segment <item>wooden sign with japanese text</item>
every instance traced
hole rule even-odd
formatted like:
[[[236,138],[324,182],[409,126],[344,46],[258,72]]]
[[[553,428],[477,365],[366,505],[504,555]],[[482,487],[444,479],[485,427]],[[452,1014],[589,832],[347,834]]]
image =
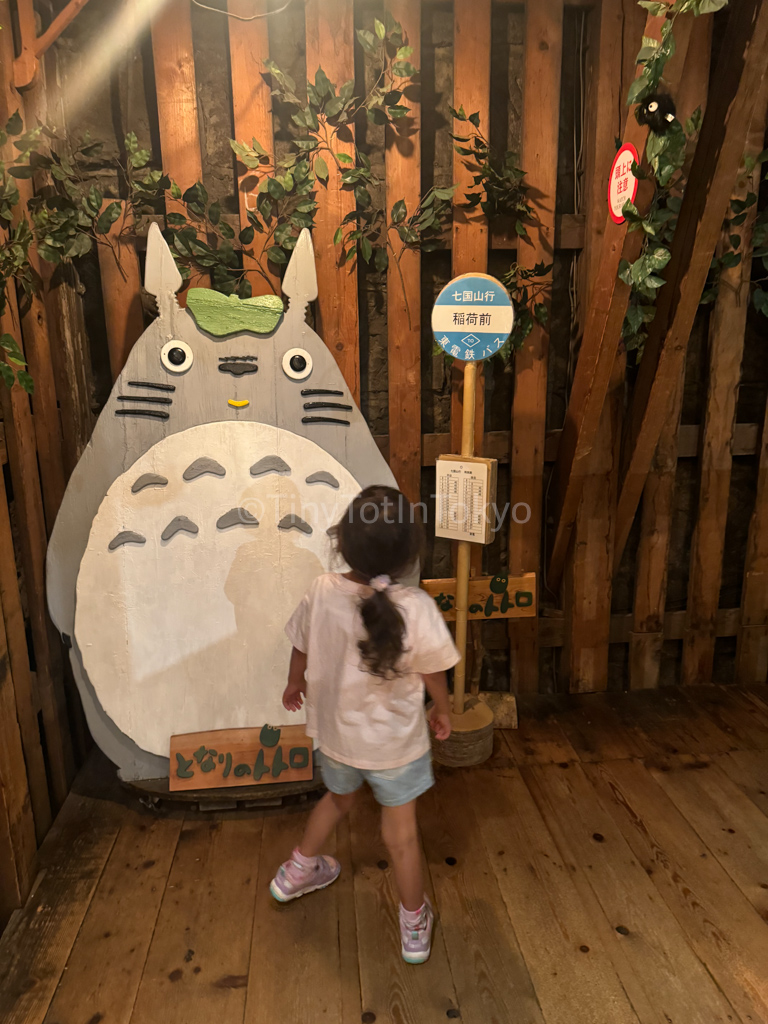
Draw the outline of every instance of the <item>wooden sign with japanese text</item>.
[[[190,790],[307,781],[313,778],[313,741],[305,735],[303,725],[295,726],[227,729],[171,736],[169,791]]]
[[[518,617],[536,617],[537,611],[536,573],[526,573],[514,576],[471,577],[469,581],[468,620],[481,620]],[[456,579],[422,580],[421,587],[434,598],[446,621],[456,621]]]

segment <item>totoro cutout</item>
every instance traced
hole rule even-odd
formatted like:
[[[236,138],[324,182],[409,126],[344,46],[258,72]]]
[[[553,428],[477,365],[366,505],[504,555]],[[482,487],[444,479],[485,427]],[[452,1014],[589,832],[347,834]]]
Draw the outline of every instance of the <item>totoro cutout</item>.
[[[144,286],[157,298],[159,315],[136,343],[69,483],[50,541],[47,562],[48,599],[51,617],[64,638],[91,731],[99,746],[129,780],[168,776],[170,735],[223,728],[300,723],[303,717],[284,711],[281,702],[290,650],[283,626],[313,578],[331,566],[332,552],[327,532],[363,486],[396,483],[325,344],[305,322],[306,307],[318,294],[310,232],[302,231],[282,283],[290,304],[270,334],[241,332],[221,336],[207,331],[175,299],[182,281],[160,230],[150,226]]]

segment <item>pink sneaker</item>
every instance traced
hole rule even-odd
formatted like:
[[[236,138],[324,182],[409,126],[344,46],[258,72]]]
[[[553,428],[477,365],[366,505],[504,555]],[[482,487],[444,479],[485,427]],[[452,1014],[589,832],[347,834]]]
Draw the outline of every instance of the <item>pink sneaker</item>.
[[[294,857],[283,864],[270,884],[270,891],[273,897],[280,902],[287,902],[304,895],[327,887],[339,877],[340,865],[333,857],[317,856],[313,868],[304,868]]]
[[[413,964],[423,963],[429,959],[431,951],[431,942],[434,920],[434,912],[430,902],[425,894],[425,902],[420,916],[415,924],[407,922],[404,918],[404,912],[401,906],[400,915],[401,949],[403,959],[407,962]]]

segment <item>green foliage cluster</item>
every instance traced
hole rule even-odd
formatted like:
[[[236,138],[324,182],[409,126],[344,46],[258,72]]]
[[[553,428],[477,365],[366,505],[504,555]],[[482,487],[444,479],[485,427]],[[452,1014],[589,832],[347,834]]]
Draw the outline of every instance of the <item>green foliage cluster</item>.
[[[630,201],[625,204],[623,211],[631,230],[643,230],[644,240],[641,255],[631,264],[622,259],[618,275],[632,289],[622,334],[627,350],[641,356],[649,324],[654,320],[658,290],[666,283],[661,273],[671,258],[671,246],[687,181],[687,167],[701,127],[702,117],[700,108],[683,125],[676,119],[664,134],[649,133],[646,148],[646,157],[655,188],[649,211],[643,216]],[[678,0],[671,4],[647,0],[640,0],[640,5],[655,15],[666,15],[661,42],[645,36],[636,60],[643,70],[629,89],[627,105],[639,103],[659,89],[667,61],[675,54],[674,22],[682,14],[702,15],[712,13],[726,6],[728,0]],[[723,226],[727,242],[713,259],[701,302],[706,305],[716,299],[720,273],[723,269],[738,266],[741,260],[742,235],[737,229],[746,221],[749,208],[757,203],[757,195],[751,192],[742,200],[732,200],[729,215]],[[753,237],[754,257],[762,260],[763,268],[768,272],[768,210],[756,217]],[[768,316],[768,291],[763,289],[768,277],[753,280],[752,302],[757,310]],[[747,161],[746,170],[750,174],[755,166],[768,160],[768,150]],[[638,178],[648,178],[647,173],[633,163],[633,171]]]

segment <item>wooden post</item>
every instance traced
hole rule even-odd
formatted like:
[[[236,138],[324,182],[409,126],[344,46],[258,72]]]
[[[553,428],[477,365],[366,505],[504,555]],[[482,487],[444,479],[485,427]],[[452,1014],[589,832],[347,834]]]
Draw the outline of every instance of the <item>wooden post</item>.
[[[768,677],[768,406],[767,402],[758,457],[758,479],[754,510],[750,522],[739,620],[736,662],[736,683],[741,686],[764,685]]]
[[[759,0],[744,0],[731,11],[718,65],[717,88],[710,99],[682,203],[670,261],[664,273],[666,284],[659,292],[656,316],[651,326],[627,419],[616,533],[616,560],[623,551],[665,419],[671,407],[690,332],[742,155],[744,142],[765,68],[765,48],[768,37],[768,5]]]
[[[472,544],[468,541],[458,541],[456,596],[456,625],[455,642],[462,659],[454,670],[454,714],[459,715],[464,712],[468,602],[471,550]],[[464,396],[461,450],[461,456],[472,457],[474,453],[474,421],[475,417],[474,398],[476,391],[477,363],[468,362],[464,364]]]
[[[391,255],[387,272],[387,311],[390,465],[400,488],[412,502],[420,502],[421,492],[421,258],[419,250],[404,250],[399,261],[399,269]],[[407,119],[398,119],[398,131],[387,127],[386,166],[386,210],[388,214],[397,200],[404,199],[410,216],[420,202],[421,182],[420,104],[406,94],[399,102],[410,110]],[[412,62],[418,67],[420,63],[421,7],[406,0],[387,0],[387,10],[402,27],[404,39],[413,49]],[[397,250],[401,242],[397,238],[394,243]]]
[[[355,402],[360,402],[359,323],[356,266],[338,266],[339,248],[333,242],[334,234],[345,216],[355,208],[354,192],[341,188],[341,169],[330,157],[327,161],[329,174],[327,184],[318,183],[317,208],[313,233],[318,282],[318,325],[320,334],[334,355]],[[341,83],[354,78],[354,13],[352,0],[307,0],[305,9],[307,54],[307,76],[311,81],[321,66],[331,81]],[[337,134],[333,150],[355,158],[353,130],[346,127]]]
[[[604,231],[597,273],[589,298],[587,317],[553,477],[550,499],[556,526],[548,570],[548,584],[553,589],[559,585],[578,508],[587,460],[597,434],[631,289],[617,278],[621,257],[631,262],[639,257],[643,239],[640,231],[627,234],[627,223],[615,224],[606,210]],[[681,77],[691,31],[690,18],[681,18],[675,27],[676,51],[666,70],[669,87],[674,90]],[[622,142],[634,145],[639,155],[644,152],[648,129],[638,124],[632,110],[625,115]],[[648,16],[643,35],[660,40],[664,18]],[[650,184],[641,180],[636,205],[643,211],[652,196]],[[642,44],[638,39],[636,53]]]
[[[152,20],[152,42],[162,163],[164,171],[185,191],[203,178],[199,129],[190,0],[165,0]],[[187,287],[207,287],[210,283],[209,274],[193,271]],[[167,198],[168,213],[175,209],[187,216],[189,212],[181,203]],[[183,304],[185,294],[180,292],[179,301]]]
[[[539,262],[553,263],[562,52],[563,0],[541,0],[526,5],[526,29],[522,158],[531,190],[535,221],[528,226],[529,239],[520,239],[517,259],[522,268],[532,268]],[[508,571],[512,573],[536,571],[540,565],[549,330],[536,322],[522,349],[515,354],[515,388],[512,412],[511,509],[527,506],[525,523],[510,522]],[[519,693],[538,690],[539,671],[538,617],[510,622],[511,670],[512,685]],[[551,299],[551,273],[539,301],[549,307]]]
[[[133,346],[145,329],[141,299],[141,274],[133,237],[133,220],[130,207],[123,201],[121,215],[111,226],[104,242],[98,245],[98,253],[111,373],[113,382],[122,370]],[[104,200],[102,209],[111,204],[112,200]]]
[[[264,76],[266,71],[265,61],[269,56],[268,18],[263,17],[243,22],[229,17],[229,42],[235,139],[249,144],[254,137],[261,143],[268,155],[270,165],[274,165],[274,149],[271,90]],[[259,258],[244,257],[244,265],[253,295],[280,293],[280,276],[276,266],[268,261],[264,251],[266,244],[264,235],[255,234],[253,246],[256,252],[261,246],[261,254]],[[241,230],[249,225],[248,211],[256,209],[258,182],[258,172],[238,166],[238,195]],[[267,12],[267,0],[228,0],[227,8],[230,13],[249,17]]]
[[[645,689],[658,687],[664,631],[668,562],[678,458],[678,438],[683,397],[684,365],[680,375],[670,413],[664,424],[643,494],[640,531],[635,574],[635,586],[632,630],[629,641],[629,680],[631,689]],[[709,81],[712,27],[712,17],[699,17],[693,23],[683,74],[677,92],[678,117],[683,122],[699,107],[706,108]]]

